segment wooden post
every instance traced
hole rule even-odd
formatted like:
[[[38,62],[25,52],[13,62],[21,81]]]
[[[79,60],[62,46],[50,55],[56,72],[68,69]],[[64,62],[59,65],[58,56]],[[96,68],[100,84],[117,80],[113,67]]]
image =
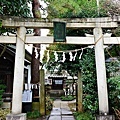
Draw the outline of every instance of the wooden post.
[[[17,35],[18,33],[16,44],[16,50],[15,63],[14,72],[14,76],[13,91],[12,106],[12,114],[20,114],[22,111],[22,92],[23,88],[24,74],[24,62],[25,50],[25,46],[24,41],[25,43],[26,28],[24,27],[19,27],[17,30]]]
[[[102,114],[109,113],[108,100],[107,84],[106,77],[106,73],[105,62],[105,58],[103,44],[103,39],[102,28],[94,28],[94,32],[95,46],[95,56],[96,62],[97,78],[98,93],[99,103],[99,113]]]
[[[45,79],[44,70],[42,68],[40,71],[40,111],[41,115],[45,115]]]
[[[77,91],[78,94],[77,97],[78,100],[76,101],[78,102],[77,104],[78,106],[77,105],[78,109],[77,107],[78,112],[82,112],[82,107],[83,109],[82,104],[83,91],[82,87],[83,83],[82,85],[81,75],[81,71],[78,71],[78,83],[77,87],[78,85],[77,89],[78,93]]]

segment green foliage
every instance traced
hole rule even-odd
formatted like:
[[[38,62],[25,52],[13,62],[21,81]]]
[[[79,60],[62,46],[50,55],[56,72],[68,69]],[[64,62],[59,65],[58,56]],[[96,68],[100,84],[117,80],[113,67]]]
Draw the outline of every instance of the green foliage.
[[[73,18],[80,17],[78,18],[94,17],[98,17],[97,6],[96,0],[88,0],[90,1],[86,0],[58,0],[60,1],[56,0],[44,0],[48,5],[47,12],[48,10],[48,17],[51,18],[55,18],[57,17],[62,18],[66,17],[64,18]],[[100,8],[100,12],[99,16],[105,16],[106,14],[105,15],[105,11],[102,7],[101,5]]]
[[[115,36],[120,37],[120,26],[118,27],[114,30],[114,32]]]
[[[75,112],[74,115],[76,120],[94,120],[94,116],[90,115],[92,114],[87,112],[82,113],[78,112]]]
[[[79,64],[81,65],[82,78],[83,84],[83,106],[85,111],[91,111],[91,114],[96,113],[98,109],[98,102],[97,87],[96,72],[95,59],[94,50],[92,49],[87,49],[86,52],[86,54],[83,54],[82,59],[81,59]]]
[[[26,17],[30,17],[31,16],[30,7],[28,6],[29,2],[30,4],[32,0],[0,0],[0,15],[5,16],[3,15],[7,16],[11,16]],[[16,33],[14,32],[17,30],[13,29],[8,28],[10,29],[6,28],[0,27],[0,35],[7,32],[7,33],[11,32],[12,33]],[[0,25],[1,27],[1,23]]]
[[[0,80],[0,106],[1,106],[3,102],[2,101],[2,97],[6,87],[2,82],[2,80]]]
[[[30,16],[30,8],[28,6],[28,2],[29,4],[31,0],[26,0],[28,1],[24,0],[16,0],[18,1],[14,0],[1,0],[0,3],[0,15],[15,16],[19,16],[26,17]]]
[[[39,118],[41,116],[39,111],[37,110],[31,112],[27,112],[27,117],[28,119],[32,119]]]
[[[62,101],[71,101],[75,99],[75,97],[70,95],[66,95],[68,96],[62,96],[60,97]]]
[[[111,45],[109,50],[109,48],[105,50],[107,51],[106,56],[108,57],[112,57],[110,56],[115,57],[120,56],[120,45],[112,45],[112,48]]]
[[[119,0],[118,1],[112,0],[103,0],[99,1],[99,7],[98,9],[97,2],[96,0],[58,0],[60,1],[56,0],[44,0],[47,4],[48,5],[47,10],[48,14],[48,18],[74,18],[78,17],[79,18],[96,17],[112,16],[116,15],[116,16],[120,15],[120,11],[119,8],[120,4]],[[98,11],[99,9],[99,13]]]
[[[51,111],[53,107],[53,100],[48,96],[46,96],[46,111]]]
[[[108,86],[109,100],[110,108],[110,112],[114,112],[113,111],[112,107],[113,108],[119,109],[120,107],[120,76],[116,76],[116,77],[109,78],[108,81]]]
[[[0,19],[0,29],[2,26],[2,21]]]
[[[110,61],[112,62],[107,62],[106,65],[107,70],[106,68],[107,72],[107,78],[114,77],[116,76],[116,72],[120,70],[119,69],[120,62],[116,61]]]
[[[0,120],[6,120],[6,115],[10,113],[10,109],[0,109]]]

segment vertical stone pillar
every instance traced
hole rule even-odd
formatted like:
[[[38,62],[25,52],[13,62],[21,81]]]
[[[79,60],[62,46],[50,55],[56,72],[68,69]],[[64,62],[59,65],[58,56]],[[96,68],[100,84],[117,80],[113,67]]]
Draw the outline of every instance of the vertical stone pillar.
[[[40,71],[40,111],[41,115],[45,115],[45,79],[44,70],[42,68]]]
[[[108,99],[107,85],[106,76],[105,60],[104,50],[103,45],[103,39],[102,28],[101,28],[97,27],[99,28],[94,28],[94,30],[92,31],[94,31],[95,47],[95,58],[96,62],[97,78],[98,93],[99,105],[99,112],[100,114],[104,114],[109,112]]]
[[[77,91],[78,95],[77,96],[78,101],[77,99],[78,105],[77,103],[78,107],[77,105],[78,108],[76,109],[80,112],[82,112],[82,104],[83,90],[82,86],[83,84],[81,78],[81,71],[78,71],[78,83],[77,87],[78,85],[77,89],[78,93]]]
[[[13,91],[12,106],[12,114],[20,114],[22,110],[22,92],[23,88],[24,72],[24,62],[25,50],[25,46],[24,41],[25,43],[26,28],[24,27],[19,27],[17,30],[17,32],[18,36],[17,34],[16,49],[15,63],[14,72],[14,76]]]

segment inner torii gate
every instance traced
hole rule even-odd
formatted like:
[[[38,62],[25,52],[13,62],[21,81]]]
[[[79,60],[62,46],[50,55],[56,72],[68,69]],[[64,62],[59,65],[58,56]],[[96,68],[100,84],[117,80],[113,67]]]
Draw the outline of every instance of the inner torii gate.
[[[119,44],[120,42],[120,37],[110,37],[104,36],[102,32],[102,28],[117,28],[118,26],[118,22],[120,22],[120,16],[118,16],[113,18],[109,17],[103,18],[98,18],[72,19],[62,19],[67,22],[66,28],[77,28],[81,29],[82,28],[86,29],[89,28],[93,28],[93,31],[94,35],[90,37],[66,37],[66,42],[63,44],[80,44],[91,45],[95,45],[95,52],[97,79],[98,90],[99,106],[99,113],[106,114],[104,113],[109,114],[108,97],[106,75],[105,61],[104,50],[103,45],[108,44]],[[53,28],[53,22],[51,21],[47,21],[43,20],[43,21],[36,19],[31,18],[27,18],[9,17],[10,18],[1,16],[0,18],[2,21],[2,26],[8,28],[17,28],[17,36],[0,36],[0,43],[16,43],[16,55],[15,59],[14,78],[13,92],[12,107],[12,114],[15,115],[20,115],[22,110],[22,92],[23,88],[24,64],[25,48],[25,44],[37,44],[35,43],[44,44],[52,44],[54,40],[53,37],[35,36],[27,36],[26,33],[26,29],[29,28],[45,28],[50,29],[48,28]],[[58,21],[62,20],[56,19],[54,20]],[[26,119],[25,116],[24,119]]]

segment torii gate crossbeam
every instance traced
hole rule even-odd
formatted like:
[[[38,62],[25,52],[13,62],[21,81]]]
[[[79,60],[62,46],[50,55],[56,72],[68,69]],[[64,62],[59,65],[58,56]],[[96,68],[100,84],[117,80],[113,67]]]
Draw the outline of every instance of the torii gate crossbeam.
[[[89,19],[79,19],[79,23],[76,23],[76,21],[71,21],[67,23],[67,28],[93,28],[94,30],[94,35],[91,37],[67,37],[67,42],[63,44],[94,44],[95,46],[95,50],[97,74],[98,95],[99,99],[99,112],[104,114],[105,113],[109,113],[108,100],[107,86],[106,77],[106,70],[105,65],[104,50],[103,45],[106,44],[119,44],[120,40],[119,36],[117,39],[116,37],[112,38],[103,36],[102,32],[102,28],[114,28],[118,27],[118,20],[120,23],[120,18],[119,16],[114,19],[108,18],[100,19],[95,18]],[[53,38],[51,37],[36,37],[38,36],[26,37],[26,36],[25,32],[26,28],[37,28],[35,27],[42,28],[53,28],[53,24],[45,21],[35,21],[33,18],[32,21],[29,21],[29,19],[24,19],[22,22],[18,17],[17,20],[12,18],[4,18],[4,17],[0,19],[2,19],[2,23],[3,27],[18,28],[17,31],[17,40],[16,37],[1,36],[0,39],[0,43],[16,43],[16,54],[15,61],[14,80],[13,95],[12,114],[20,114],[22,109],[21,106],[22,101],[21,100],[22,96],[21,91],[22,93],[23,79],[23,65],[24,61],[25,43],[41,43],[52,44],[53,42]],[[18,60],[19,58],[20,60],[20,61]],[[99,38],[99,42],[98,40]]]
[[[51,36],[27,36],[26,34],[26,40],[24,41],[26,45],[27,44],[38,44],[36,43],[41,44],[53,44],[54,42],[54,38]],[[64,43],[60,43],[63,44],[79,44],[88,45],[93,44],[93,45],[95,44],[94,37],[95,36],[90,36],[92,37],[66,37],[66,42]],[[103,35],[103,39],[104,37],[103,42],[105,44],[119,44],[120,42],[120,37],[116,37],[106,36]],[[17,37],[13,36],[0,36],[0,43],[16,43],[16,41]]]

